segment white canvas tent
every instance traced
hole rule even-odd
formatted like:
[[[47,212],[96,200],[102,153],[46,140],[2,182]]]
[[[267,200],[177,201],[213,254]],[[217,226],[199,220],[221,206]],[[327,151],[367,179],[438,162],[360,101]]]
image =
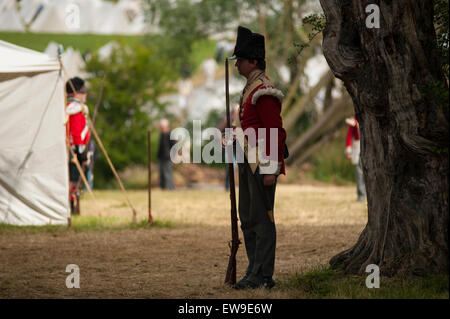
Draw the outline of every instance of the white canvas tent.
[[[86,33],[99,34],[121,34],[125,35],[138,34],[144,34],[145,32],[158,33],[160,29],[155,25],[150,26],[146,23],[143,6],[145,2],[141,0],[122,0],[116,3],[110,1],[96,0],[22,0],[21,3],[20,15],[25,24],[29,25],[30,31],[34,32],[57,33],[69,33],[82,34]]]
[[[60,33],[73,33],[78,30],[74,28],[73,29],[69,28],[70,24],[66,22],[66,12],[67,4],[64,2],[55,3],[51,2],[43,6],[42,10],[37,17],[35,21],[31,22],[30,31],[35,32]]]
[[[67,224],[70,213],[68,198],[68,162],[65,144],[64,81],[60,73],[60,66],[57,60],[41,53],[0,41],[0,118],[2,122],[0,129],[0,223],[24,225]]]
[[[39,15],[44,7],[48,5],[49,1],[50,0],[21,0],[19,4],[20,8],[19,10],[19,14],[22,20],[25,25],[29,25],[32,21],[32,19]]]
[[[67,47],[69,48],[65,49],[61,57],[62,62],[64,65],[67,72],[70,76],[78,76],[84,78],[89,75],[84,71],[85,65],[83,58],[78,50],[75,50],[71,47]],[[51,41],[47,46],[44,53],[51,57],[56,59],[58,55],[58,43]]]
[[[16,9],[14,1],[6,0],[0,0],[0,31],[25,31],[25,28],[20,20],[20,16]]]
[[[96,9],[101,14],[97,20],[97,24],[95,28],[94,33],[99,34],[127,34],[130,27],[130,22],[128,18],[125,10],[113,3],[107,2],[103,2],[101,6]]]

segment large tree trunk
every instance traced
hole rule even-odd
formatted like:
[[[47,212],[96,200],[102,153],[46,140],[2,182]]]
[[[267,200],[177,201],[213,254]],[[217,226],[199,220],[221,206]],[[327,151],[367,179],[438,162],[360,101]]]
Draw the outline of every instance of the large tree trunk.
[[[368,223],[353,247],[333,257],[330,261],[331,267],[343,269],[347,273],[363,274],[367,264],[378,264],[383,275],[393,275],[398,273],[421,274],[432,272],[448,273],[448,174],[449,170],[448,153],[448,105],[436,94],[429,94],[437,84],[446,85],[434,47],[433,2],[429,0],[320,0],[327,22],[324,32],[323,48],[325,57],[336,77],[342,79],[354,102],[356,117],[360,124],[362,161],[366,184],[368,204]],[[365,7],[373,2],[380,7],[380,28],[367,29]]]

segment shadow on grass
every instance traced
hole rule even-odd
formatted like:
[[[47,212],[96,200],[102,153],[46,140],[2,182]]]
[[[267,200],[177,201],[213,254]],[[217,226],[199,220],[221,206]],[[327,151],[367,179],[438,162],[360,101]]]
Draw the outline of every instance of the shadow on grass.
[[[366,276],[347,275],[323,265],[311,271],[301,274],[296,275],[286,282],[279,283],[285,288],[296,291],[300,298],[311,298],[318,299],[322,298],[341,299],[345,299],[349,298],[356,299],[449,299],[449,278],[448,274],[430,274],[423,277],[411,276],[384,277],[380,275],[380,288],[367,288],[365,283],[366,281]]]
[[[105,231],[116,230],[139,229],[168,228],[173,228],[172,222],[168,221],[155,220],[153,225],[149,224],[148,220],[139,221],[135,224],[132,223],[130,219],[125,219],[110,217],[102,217],[104,218],[85,216],[72,216],[72,223],[69,231],[79,232],[90,231]],[[67,225],[54,225],[32,226],[19,226],[0,223],[0,232],[16,232],[20,233],[25,232],[47,232],[52,233],[68,231],[69,229]]]

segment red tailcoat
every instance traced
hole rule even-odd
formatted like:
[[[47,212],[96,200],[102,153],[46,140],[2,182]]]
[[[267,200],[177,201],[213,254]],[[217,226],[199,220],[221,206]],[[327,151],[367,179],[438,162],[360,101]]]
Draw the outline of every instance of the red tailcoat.
[[[282,125],[281,112],[283,93],[267,83],[263,83],[252,90],[245,102],[244,100],[240,109],[240,119],[242,130],[252,127],[258,135],[258,128],[266,128],[266,135],[265,139],[266,148],[265,153],[269,159],[278,161],[280,171],[276,173],[285,174],[284,150],[286,138],[286,132]],[[278,150],[270,150],[270,128],[277,128],[278,142]]]
[[[356,118],[353,117],[353,118],[347,120],[348,127],[346,141],[346,147],[350,147],[352,144],[352,138],[357,141],[361,140],[360,139],[359,127],[359,123],[357,122]]]
[[[75,100],[67,103],[66,108],[66,114],[70,117],[67,123],[66,130],[68,135],[69,141],[70,146],[75,145],[85,145],[88,143],[90,135],[87,119],[87,106]]]

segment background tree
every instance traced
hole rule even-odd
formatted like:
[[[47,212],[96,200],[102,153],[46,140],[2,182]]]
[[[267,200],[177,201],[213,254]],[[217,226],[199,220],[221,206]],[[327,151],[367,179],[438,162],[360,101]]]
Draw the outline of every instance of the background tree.
[[[162,31],[163,36],[157,40],[161,49],[171,60],[175,62],[177,70],[181,73],[185,73],[187,69],[191,72],[194,68],[194,64],[190,57],[194,44],[201,39],[206,39],[218,31],[226,29],[232,23],[236,20],[238,9],[238,2],[234,0],[230,1],[216,0],[201,0],[197,1],[185,0],[166,1],[154,0],[147,0],[147,17],[153,24],[157,24]],[[148,40],[152,41],[153,37]]]
[[[389,275],[400,273],[448,272],[448,177],[449,169],[448,146],[448,83],[442,67],[441,52],[435,31],[433,2],[428,0],[367,1],[355,0],[320,0],[327,22],[323,35],[324,54],[335,76],[343,80],[354,102],[356,117],[360,124],[361,134],[362,161],[368,197],[368,223],[354,246],[332,258],[330,262],[333,268],[341,268],[350,273],[364,273],[367,264],[378,264],[382,273]],[[374,2],[380,7],[380,28],[367,28],[365,8]],[[446,46],[448,50],[448,0],[446,5],[447,35]]]
[[[116,169],[120,170],[129,165],[136,164],[146,165],[147,161],[147,130],[152,118],[158,116],[164,109],[164,105],[158,100],[162,94],[170,91],[170,84],[177,75],[170,61],[153,46],[147,46],[140,43],[135,44],[131,47],[120,41],[108,58],[103,60],[95,53],[87,64],[87,70],[91,75],[89,82],[91,87],[88,104],[92,109],[97,100],[104,74],[106,74],[103,96],[101,105],[95,126],[101,138]],[[100,155],[95,165],[96,179],[96,184],[102,186],[113,177],[112,173],[104,157]]]
[[[312,1],[302,0],[298,1],[288,0],[201,0],[197,1],[189,0],[160,1],[156,0],[147,0],[149,20],[157,23],[164,35],[160,45],[171,59],[177,63],[177,69],[181,72],[185,70],[194,71],[194,64],[189,59],[189,54],[193,48],[193,44],[200,40],[213,36],[231,41],[235,41],[237,25],[241,24],[248,27],[255,32],[264,33],[266,40],[266,57],[268,64],[268,74],[276,87],[285,92],[287,98],[283,104],[283,113],[289,109],[298,107],[301,102],[300,98],[307,92],[302,92],[300,84],[305,78],[304,69],[309,58],[321,53],[319,37],[315,38],[304,52],[299,53],[298,47],[304,47],[309,40],[308,35],[309,30],[305,30],[299,22],[305,13],[306,5]],[[306,130],[314,121],[313,102],[301,104],[303,111],[294,118],[294,122],[288,133],[288,138],[291,139]],[[282,67],[289,72],[288,80],[281,76]],[[314,34],[320,33],[313,28]]]

